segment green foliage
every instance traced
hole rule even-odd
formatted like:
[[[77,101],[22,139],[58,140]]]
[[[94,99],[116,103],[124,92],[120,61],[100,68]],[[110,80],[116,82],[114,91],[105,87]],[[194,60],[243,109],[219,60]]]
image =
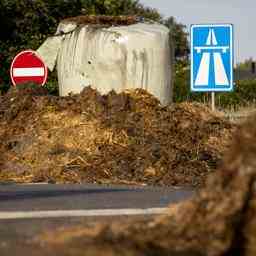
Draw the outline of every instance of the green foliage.
[[[48,80],[45,86],[49,93],[53,95],[58,95],[58,85],[57,72],[56,70],[52,72],[49,72],[48,75]]]
[[[12,59],[16,54],[22,50],[29,49],[37,49],[46,38],[50,34],[54,33],[59,20],[68,15],[73,15],[77,14],[76,4],[71,2],[50,0],[46,1],[38,0],[2,0],[0,8],[0,23],[7,27],[8,30],[2,28],[0,35],[0,51],[1,67],[0,76],[3,81],[1,82],[9,85],[9,70]]]
[[[174,91],[174,102],[180,102],[184,101],[189,100],[190,96],[189,82],[189,78],[190,74],[189,73],[188,64],[185,62],[176,62],[175,67],[175,72]]]
[[[26,49],[37,49],[48,36],[54,34],[58,25],[60,20],[69,17],[81,15],[99,14],[104,15],[135,15],[159,22],[161,22],[170,29],[170,37],[175,43],[175,48],[173,53],[178,62],[177,67],[178,71],[176,85],[179,84],[181,87],[176,86],[175,94],[179,101],[187,97],[188,90],[186,80],[188,77],[187,72],[183,72],[180,68],[181,63],[186,62],[188,54],[188,48],[187,35],[184,31],[185,29],[184,25],[178,23],[172,17],[167,20],[163,20],[161,16],[157,10],[146,7],[141,4],[136,0],[44,0],[0,0],[0,23],[4,29],[0,30],[0,61],[1,65],[0,74],[0,94],[7,91],[9,87],[10,81],[9,71],[12,59],[19,52]],[[56,72],[50,73],[46,87],[51,94],[58,94],[57,85],[57,79]]]
[[[237,81],[234,87],[234,91],[230,92],[220,93],[216,93],[216,104],[219,109],[233,108],[234,109],[241,107],[244,107],[251,104],[255,104],[256,100],[256,80],[254,79],[245,80]],[[174,102],[192,101],[196,101],[210,104],[211,98],[211,93],[205,93],[191,92],[190,87],[190,71],[188,62],[184,61],[177,61],[175,69],[176,71],[175,75],[174,92]]]
[[[161,21],[161,16],[156,10],[145,7],[136,0],[74,0],[0,0],[0,23],[3,29],[0,32],[0,63],[1,67],[0,72],[0,93],[6,91],[10,82],[9,70],[13,57],[19,52],[26,49],[31,49],[36,50],[48,36],[55,33],[59,21],[65,18],[81,15],[99,14],[106,15],[136,15],[157,21]],[[55,73],[49,75],[47,86],[51,93],[56,93],[56,89],[57,81]]]
[[[31,82],[25,82],[27,83],[19,84],[21,85],[15,87],[15,90],[16,88],[19,92],[19,90],[30,89],[38,89],[39,85],[38,87],[38,84]]]
[[[161,20],[161,16],[157,10],[150,8],[148,8],[139,3],[139,1],[131,0],[118,0],[120,1],[112,0],[82,0],[81,3],[83,9],[83,13],[86,14],[93,14],[98,15],[96,14],[107,15],[136,15],[144,17],[152,20],[159,21]]]
[[[237,70],[241,70],[239,71],[244,70],[250,70],[251,68],[251,66],[254,61],[252,58],[250,58],[242,62],[237,64],[236,69]]]
[[[204,93],[199,93],[191,92],[190,85],[190,70],[188,60],[177,60],[175,66],[175,71],[174,92],[174,99],[173,97],[174,102],[193,101],[205,102],[208,98],[208,95]]]
[[[184,60],[185,65],[188,58],[189,50],[188,39],[188,35],[185,31],[186,26],[182,24],[177,22],[176,21],[174,17],[171,17],[166,20],[163,21],[163,24],[168,27],[170,31],[170,35],[172,40],[174,44],[174,54],[176,61],[183,60]]]
[[[218,96],[217,101],[219,104],[221,108],[228,108],[232,106],[232,108],[235,108],[247,106],[249,104],[255,103],[256,99],[256,80],[251,80],[250,79],[246,80],[238,81],[235,85],[235,89],[233,92],[227,93],[220,93]]]

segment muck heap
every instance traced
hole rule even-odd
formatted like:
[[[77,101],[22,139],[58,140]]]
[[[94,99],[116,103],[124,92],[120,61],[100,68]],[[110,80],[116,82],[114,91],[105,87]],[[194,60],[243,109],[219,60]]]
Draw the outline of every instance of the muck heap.
[[[201,186],[204,182],[206,177],[215,171],[220,164],[224,153],[229,149],[232,136],[236,127],[223,119],[218,113],[213,113],[204,105],[193,103],[172,104],[168,106],[162,106],[158,99],[142,89],[131,90],[120,93],[111,92],[106,95],[102,95],[89,87],[85,88],[81,94],[64,97],[49,96],[44,88],[26,88],[16,87],[0,98],[0,182],[11,182],[83,183],[157,185],[169,186],[176,185]]]
[[[88,256],[101,255],[115,256],[124,255],[131,256],[156,255],[167,256],[171,255],[190,256],[256,256],[256,250],[256,127],[256,115],[239,129],[222,166],[212,176],[207,179],[206,186],[191,199],[186,202],[170,207],[167,214],[152,220],[143,220],[107,223],[103,225],[98,223],[89,227],[86,223],[71,227],[53,231],[49,231],[39,236],[37,242],[44,245],[43,249],[52,252],[64,252],[68,255],[84,255],[84,250]]]

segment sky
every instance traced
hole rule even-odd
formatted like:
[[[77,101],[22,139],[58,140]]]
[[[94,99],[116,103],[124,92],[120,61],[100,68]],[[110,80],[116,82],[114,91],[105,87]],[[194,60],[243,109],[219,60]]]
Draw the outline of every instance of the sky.
[[[144,5],[158,9],[161,14],[165,17],[174,16],[178,22],[182,23],[187,26],[187,32],[191,24],[211,23],[231,23],[234,25],[235,45],[235,63],[238,63],[250,58],[256,59],[256,0],[140,0]]]

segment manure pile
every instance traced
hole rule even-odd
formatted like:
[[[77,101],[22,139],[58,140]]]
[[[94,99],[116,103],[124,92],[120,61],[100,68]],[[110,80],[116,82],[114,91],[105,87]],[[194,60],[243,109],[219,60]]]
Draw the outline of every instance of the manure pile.
[[[193,199],[175,206],[171,206],[168,214],[152,221],[137,221],[126,223],[115,222],[111,225],[107,224],[103,226],[98,224],[93,227],[79,226],[46,233],[37,238],[45,251],[59,253],[65,252],[65,255],[84,255],[85,250],[87,256],[98,255],[96,256],[106,255],[110,256],[119,255],[133,256],[138,255],[150,255],[199,256],[256,256],[256,116],[242,127],[237,133],[228,155],[225,159],[223,165],[215,174],[208,178],[205,188],[198,192]]]
[[[136,16],[118,16],[94,15],[83,15],[85,16],[80,16],[69,18],[63,20],[62,23],[74,23],[80,25],[93,25],[112,26],[125,26],[132,25],[138,23],[139,20],[140,22],[140,18]]]
[[[0,98],[0,182],[21,182],[78,183],[83,182],[105,184],[172,185],[182,185],[197,186],[203,184],[207,175],[214,172],[221,161],[224,153],[229,147],[234,128],[231,124],[202,105],[189,103],[175,104],[162,108],[158,100],[143,90],[136,90],[118,94],[112,92],[102,97],[97,91],[87,87],[81,94],[65,97],[48,96],[43,88],[11,89],[8,93]]]

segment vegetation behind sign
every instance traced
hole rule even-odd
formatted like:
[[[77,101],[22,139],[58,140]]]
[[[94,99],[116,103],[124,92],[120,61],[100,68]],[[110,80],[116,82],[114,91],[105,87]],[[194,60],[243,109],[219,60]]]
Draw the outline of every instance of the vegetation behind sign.
[[[184,30],[184,25],[176,23],[173,17],[164,20],[158,11],[144,6],[137,1],[133,0],[122,0],[118,1],[112,0],[62,0],[11,0],[4,0],[0,2],[0,23],[5,29],[0,31],[0,61],[1,65],[0,76],[0,92],[6,91],[10,83],[9,70],[12,59],[19,51],[27,49],[37,49],[48,36],[54,34],[58,25],[60,20],[69,17],[81,15],[89,15],[93,14],[98,15],[137,15],[137,16],[163,23],[170,28],[172,34],[175,40],[177,40],[175,53],[178,59],[188,52],[187,36]],[[55,74],[51,74],[47,85],[48,89],[52,92],[56,91],[57,80]]]

